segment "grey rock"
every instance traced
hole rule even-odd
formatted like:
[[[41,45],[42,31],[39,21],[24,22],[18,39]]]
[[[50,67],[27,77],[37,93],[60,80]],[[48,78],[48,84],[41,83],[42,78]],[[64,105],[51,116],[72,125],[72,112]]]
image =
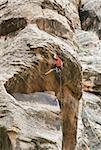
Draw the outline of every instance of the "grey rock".
[[[83,72],[83,90],[86,92],[83,92],[83,96],[81,101],[82,105],[80,105],[79,117],[78,124],[77,143],[76,150],[85,149],[90,150],[88,149],[100,150],[101,148],[101,104],[101,83],[100,85],[101,71],[100,67],[101,65],[101,55],[100,57],[101,51],[101,41],[100,41],[98,36],[95,32],[89,31],[77,30],[76,32],[78,43],[79,41],[79,50],[78,52],[80,57],[79,58],[82,66]],[[91,9],[97,5],[95,4],[94,6],[94,3],[91,7]],[[91,1],[85,1],[90,4]]]
[[[96,32],[98,35],[101,40],[101,12],[100,14],[101,10],[101,1],[99,0],[100,1],[96,0],[88,0],[90,1],[86,0],[81,0],[81,4],[80,15],[82,27],[82,29],[87,30],[89,30],[96,31]]]

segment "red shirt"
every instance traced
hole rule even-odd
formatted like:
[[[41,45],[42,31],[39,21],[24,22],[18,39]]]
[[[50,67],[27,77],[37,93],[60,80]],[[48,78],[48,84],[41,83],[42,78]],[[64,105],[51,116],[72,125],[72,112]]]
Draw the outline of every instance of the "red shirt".
[[[55,65],[56,67],[61,69],[61,68],[63,65],[63,63],[61,59],[57,56],[57,59],[55,59]]]

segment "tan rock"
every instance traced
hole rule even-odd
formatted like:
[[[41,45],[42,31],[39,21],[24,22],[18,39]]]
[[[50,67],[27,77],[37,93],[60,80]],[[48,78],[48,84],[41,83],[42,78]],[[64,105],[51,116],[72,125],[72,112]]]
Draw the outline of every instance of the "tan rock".
[[[68,1],[52,0],[47,1],[45,0],[29,0],[31,1],[23,0],[11,0],[7,1],[0,1],[0,50],[0,83],[0,123],[1,127],[5,127],[8,133],[10,142],[12,143],[12,147],[14,150],[19,149],[23,149],[27,150],[32,149],[43,149],[62,150],[62,141],[63,143],[63,150],[70,150],[74,149],[76,141],[77,117],[78,107],[80,98],[82,93],[81,89],[82,89],[81,79],[82,79],[81,73],[81,69],[80,65],[77,60],[78,58],[76,51],[74,51],[75,43],[75,36],[74,32],[75,28],[80,27],[80,23],[78,13],[78,4],[74,0],[70,2],[69,0]],[[52,53],[58,53],[63,55],[64,67],[62,71],[62,77],[61,88],[60,85],[60,78],[58,74],[53,72],[47,76],[44,75],[45,72],[49,70],[52,66],[53,60]],[[56,96],[48,94],[43,91],[54,91]],[[16,134],[15,129],[18,129]]]

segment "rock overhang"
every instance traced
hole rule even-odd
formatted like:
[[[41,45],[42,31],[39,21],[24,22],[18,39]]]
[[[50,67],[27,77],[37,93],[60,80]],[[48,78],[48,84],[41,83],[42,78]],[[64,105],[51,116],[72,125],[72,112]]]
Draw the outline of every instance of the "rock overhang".
[[[27,27],[18,34],[15,38],[10,41],[11,44],[6,48],[5,52],[4,56],[5,55],[3,59],[6,59],[5,63],[9,64],[11,68],[10,68],[12,71],[12,68],[18,68],[14,70],[19,70],[18,73],[14,73],[16,74],[14,78],[16,78],[18,75],[20,79],[20,73],[24,75],[24,71],[27,76],[28,79],[28,71],[29,73],[29,74],[33,74],[32,76],[33,76],[31,80],[35,80],[33,79],[35,73],[35,77],[37,73],[38,80],[39,78],[41,84],[45,82],[45,77],[48,81],[47,77],[44,76],[44,74],[47,70],[51,68],[51,63],[54,61],[52,55],[53,57],[53,53],[58,53],[63,55],[64,66],[62,75],[63,77],[63,81],[64,85],[69,86],[69,87],[75,96],[80,97],[81,94],[79,93],[81,89],[81,80],[82,76],[81,73],[81,69],[76,57],[77,57],[76,53],[71,46],[66,43],[60,39],[57,40],[57,38],[53,37],[47,33],[45,33],[32,25],[30,25]],[[59,86],[58,79],[57,81],[58,78],[52,74],[48,76],[50,80],[52,77],[54,81],[55,79],[56,81],[56,85]],[[47,88],[43,88],[41,89],[37,91],[47,90]],[[16,59],[15,60],[15,56],[18,55]],[[23,71],[21,71],[21,68],[23,68]],[[11,50],[10,54],[9,51],[9,50]],[[36,78],[35,81],[38,81]],[[52,87],[54,87],[53,84]],[[32,71],[33,73],[30,72]],[[41,70],[41,75],[40,73]]]

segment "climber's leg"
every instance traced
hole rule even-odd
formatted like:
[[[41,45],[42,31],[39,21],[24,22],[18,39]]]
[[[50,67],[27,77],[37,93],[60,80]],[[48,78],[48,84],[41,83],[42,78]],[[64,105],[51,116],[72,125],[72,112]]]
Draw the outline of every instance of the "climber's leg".
[[[47,75],[52,72],[57,70],[55,69],[57,68],[52,68],[54,69],[51,69],[47,72],[44,74]]]

